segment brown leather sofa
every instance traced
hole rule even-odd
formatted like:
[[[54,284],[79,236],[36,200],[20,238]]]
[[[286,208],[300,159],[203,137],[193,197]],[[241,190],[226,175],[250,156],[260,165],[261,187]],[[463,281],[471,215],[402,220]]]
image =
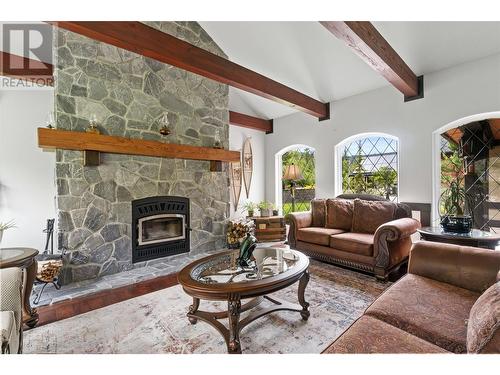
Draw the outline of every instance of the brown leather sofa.
[[[331,263],[349,267],[374,274],[379,279],[386,280],[389,274],[407,261],[412,242],[410,237],[421,226],[417,220],[410,218],[411,212],[408,206],[387,201],[383,198],[369,195],[350,195],[341,195],[334,199],[316,199],[311,202],[311,211],[291,213],[287,216],[290,226],[288,237],[288,242],[291,248],[299,250],[311,257]]]
[[[388,289],[338,339],[322,353],[500,353],[500,252],[492,250],[439,243],[420,241],[413,246],[409,259],[408,274],[402,278]]]

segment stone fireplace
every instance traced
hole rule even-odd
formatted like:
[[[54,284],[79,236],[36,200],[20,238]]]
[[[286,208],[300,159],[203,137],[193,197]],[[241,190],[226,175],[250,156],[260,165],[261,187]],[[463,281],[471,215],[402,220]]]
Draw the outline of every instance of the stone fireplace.
[[[189,198],[170,196],[156,196],[132,201],[132,263],[155,259],[187,252],[190,252],[190,231]]]
[[[168,260],[164,256],[187,250],[190,254],[224,247],[224,227],[229,214],[229,178],[227,170],[220,172],[210,172],[209,161],[199,161],[101,153],[101,164],[96,167],[84,166],[82,153],[78,151],[56,150],[56,170],[59,247],[67,249],[61,279],[63,284],[99,277]],[[55,109],[57,128],[84,132],[89,124],[89,119],[96,118],[99,130],[103,134],[173,143],[212,147],[218,134],[224,149],[229,147],[228,124],[228,86],[224,85],[157,61],[60,29],[55,29]],[[175,216],[159,216],[143,221],[142,233],[138,232],[134,219],[134,204],[148,198],[160,199],[167,196],[175,196],[189,199],[188,212],[183,214],[172,212],[157,213],[153,215],[184,215],[184,223]],[[227,57],[196,22],[146,22],[151,26],[221,56]],[[171,244],[184,242],[183,247],[156,254],[161,258],[152,260],[154,250],[166,236],[172,236]],[[171,134],[165,137],[160,134],[159,120],[167,112]],[[177,237],[177,231],[185,227],[192,229],[184,233],[184,238]]]

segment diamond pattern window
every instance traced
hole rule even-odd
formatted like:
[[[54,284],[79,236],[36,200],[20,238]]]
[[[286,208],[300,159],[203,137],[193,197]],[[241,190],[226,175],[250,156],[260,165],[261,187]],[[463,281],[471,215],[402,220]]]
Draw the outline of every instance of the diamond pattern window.
[[[439,210],[440,216],[451,215],[467,215],[471,216],[474,228],[500,234],[500,119],[488,119],[467,124],[447,131],[441,134],[441,172]]]
[[[342,151],[342,189],[343,193],[369,194],[381,196],[396,202],[398,198],[398,141],[394,138],[383,136],[367,136],[358,138],[345,144]]]

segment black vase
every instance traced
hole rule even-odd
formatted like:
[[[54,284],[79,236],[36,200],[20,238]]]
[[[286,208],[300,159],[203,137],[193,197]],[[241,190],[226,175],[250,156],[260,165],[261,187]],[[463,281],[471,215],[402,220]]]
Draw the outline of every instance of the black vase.
[[[468,215],[462,216],[446,215],[441,220],[441,226],[445,232],[458,233],[469,233],[472,229],[472,225],[473,225],[471,216]]]

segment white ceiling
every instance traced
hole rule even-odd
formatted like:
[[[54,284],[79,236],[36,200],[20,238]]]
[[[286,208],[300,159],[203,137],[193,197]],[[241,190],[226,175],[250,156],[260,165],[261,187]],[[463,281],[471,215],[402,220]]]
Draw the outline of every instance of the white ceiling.
[[[231,60],[319,100],[326,102],[340,99],[388,85],[387,81],[370,68],[342,42],[338,40],[317,22],[199,22],[202,26],[225,52]],[[500,53],[500,22],[374,22],[375,26],[418,76],[465,62]],[[230,109],[236,111],[260,117],[277,118],[297,111],[293,109],[240,90],[231,88],[230,93]]]
[[[325,102],[337,100],[388,85],[387,81],[370,68],[341,41],[336,38],[317,22],[216,22],[208,21],[199,23],[226,53],[231,60],[321,101]],[[500,22],[374,22],[375,26],[417,75],[426,74],[465,62],[500,53]],[[294,109],[232,87],[230,87],[229,106],[232,110],[264,118],[277,118],[297,111]],[[19,35],[14,35],[11,46],[16,54],[23,55]],[[8,22],[0,22],[1,27]]]

